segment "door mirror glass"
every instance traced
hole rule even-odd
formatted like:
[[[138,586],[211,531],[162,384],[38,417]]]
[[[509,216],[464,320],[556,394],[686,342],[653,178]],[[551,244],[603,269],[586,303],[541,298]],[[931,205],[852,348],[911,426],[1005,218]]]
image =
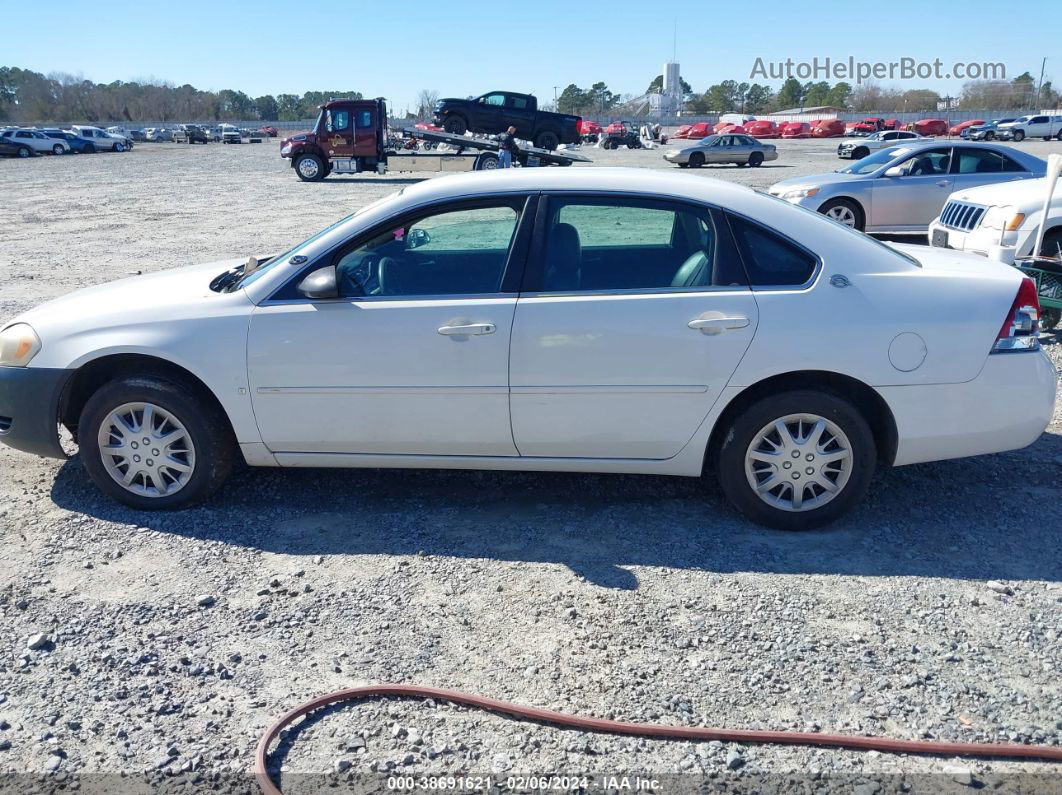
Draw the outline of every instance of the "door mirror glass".
[[[405,237],[406,249],[415,249],[426,245],[431,242],[431,235],[426,229],[420,228],[412,228]]]
[[[298,285],[297,289],[300,294],[307,298],[316,300],[338,298],[338,292],[335,267],[327,266],[309,273]]]

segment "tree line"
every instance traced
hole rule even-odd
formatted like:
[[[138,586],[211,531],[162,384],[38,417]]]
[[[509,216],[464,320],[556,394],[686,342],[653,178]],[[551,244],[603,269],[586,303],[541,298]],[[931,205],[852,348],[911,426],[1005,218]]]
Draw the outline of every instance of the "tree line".
[[[177,86],[162,82],[116,81],[104,84],[63,73],[43,74],[14,67],[0,67],[0,122],[31,123],[84,121],[102,125],[154,121],[294,121],[315,117],[318,105],[335,96],[362,98],[359,91],[308,91],[301,95],[282,94],[253,97],[239,90],[204,91],[187,84]],[[854,87],[847,83],[785,81],[777,91],[762,84],[724,80],[697,94],[685,79],[680,78],[683,111],[693,114],[740,112],[754,115],[792,108],[827,106],[858,112],[936,111],[940,103],[962,109],[1020,110],[1058,107],[1061,99],[1048,80],[1040,87],[1028,71],[1011,80],[972,81],[965,84],[959,97],[945,97],[930,89],[902,90],[867,82]],[[562,112],[586,115],[623,113],[633,116],[645,115],[645,95],[662,91],[663,75],[656,76],[641,96],[621,95],[600,81],[585,89],[571,83],[551,102],[542,103]],[[417,101],[417,117],[430,118],[437,92],[422,89]]]
[[[77,76],[59,73],[47,75],[14,67],[0,67],[0,121],[20,123],[61,122],[83,121],[102,125],[146,121],[293,121],[315,117],[319,105],[333,97],[361,98],[361,93],[353,91],[308,91],[301,95],[283,94],[254,97],[237,90],[204,91],[187,84],[179,86],[156,82],[115,81],[107,84],[93,82]]]
[[[1011,80],[983,80],[966,82],[959,97],[942,96],[935,90],[924,88],[902,90],[867,81],[854,87],[844,81],[831,84],[825,81],[802,83],[794,78],[787,79],[776,92],[768,85],[728,80],[709,86],[703,93],[696,93],[685,79],[680,78],[683,111],[698,115],[737,112],[753,115],[807,107],[828,106],[856,112],[905,112],[936,111],[942,106],[971,110],[1016,110],[1058,107],[1062,99],[1048,80],[1038,87],[1032,76],[1026,72]],[[657,75],[641,97],[622,96],[611,91],[604,82],[595,83],[588,90],[570,83],[552,104],[560,112],[588,115],[621,112],[642,116],[645,95],[663,92],[663,75]]]

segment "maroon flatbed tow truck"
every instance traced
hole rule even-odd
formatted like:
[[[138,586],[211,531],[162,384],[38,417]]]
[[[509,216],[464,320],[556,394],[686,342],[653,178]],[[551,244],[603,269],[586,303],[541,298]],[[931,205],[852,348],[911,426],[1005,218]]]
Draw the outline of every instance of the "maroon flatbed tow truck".
[[[302,181],[319,181],[332,174],[384,173],[388,171],[437,172],[497,169],[499,145],[494,139],[467,137],[444,132],[412,128],[401,130],[399,135],[391,135],[388,129],[385,99],[372,99],[334,99],[322,105],[313,130],[296,134],[281,140],[281,157],[289,160],[296,174]],[[523,166],[561,165],[568,166],[576,162],[591,162],[588,158],[570,151],[522,147],[515,159]],[[455,151],[447,152],[407,150],[402,147],[412,139],[449,145]]]

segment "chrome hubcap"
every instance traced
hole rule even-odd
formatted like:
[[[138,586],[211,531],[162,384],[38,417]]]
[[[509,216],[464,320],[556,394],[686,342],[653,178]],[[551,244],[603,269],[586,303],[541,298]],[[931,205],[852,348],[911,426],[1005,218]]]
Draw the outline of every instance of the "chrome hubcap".
[[[826,216],[847,226],[855,228],[855,214],[851,209],[845,206],[837,206],[831,208],[826,212]]]
[[[833,422],[814,414],[791,414],[766,424],[753,438],[745,455],[745,470],[749,485],[761,500],[774,507],[791,512],[809,511],[821,507],[835,498],[845,488],[851,473],[853,460],[850,442],[842,430]]]
[[[316,161],[310,158],[305,158],[300,161],[298,168],[300,173],[305,177],[310,178],[315,177],[318,173],[319,169]]]
[[[135,402],[125,404],[114,409],[100,426],[97,442],[102,461],[107,472],[124,489],[139,496],[158,497],[176,493],[188,483],[195,469],[195,451],[190,434],[180,421],[169,412],[154,404]]]

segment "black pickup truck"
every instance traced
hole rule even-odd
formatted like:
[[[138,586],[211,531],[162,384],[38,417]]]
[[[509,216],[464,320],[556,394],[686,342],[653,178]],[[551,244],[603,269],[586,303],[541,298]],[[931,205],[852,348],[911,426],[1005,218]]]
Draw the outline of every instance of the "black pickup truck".
[[[579,143],[578,125],[582,117],[537,110],[537,99],[531,95],[502,91],[493,91],[478,97],[465,99],[451,98],[439,99],[434,108],[434,121],[448,133],[462,135],[469,130],[474,133],[495,134],[503,132],[510,126],[516,127],[518,138],[532,141],[535,147],[552,150],[562,143]]]

